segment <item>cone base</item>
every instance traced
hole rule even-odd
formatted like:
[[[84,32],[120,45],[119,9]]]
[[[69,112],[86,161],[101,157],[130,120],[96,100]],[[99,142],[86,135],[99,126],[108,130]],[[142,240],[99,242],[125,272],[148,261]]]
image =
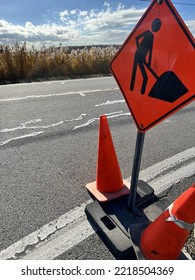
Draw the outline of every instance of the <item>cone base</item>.
[[[93,182],[86,185],[86,187],[89,191],[97,200],[101,202],[105,202],[110,201],[117,198],[128,194],[130,189],[130,183],[125,180],[123,180],[124,185],[120,190],[113,192],[102,192],[98,191],[96,184],[96,181]]]

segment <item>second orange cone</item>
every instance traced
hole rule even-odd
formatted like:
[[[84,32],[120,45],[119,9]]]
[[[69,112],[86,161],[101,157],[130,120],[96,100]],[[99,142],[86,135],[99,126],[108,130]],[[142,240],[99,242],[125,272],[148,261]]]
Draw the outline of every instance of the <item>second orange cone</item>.
[[[99,133],[98,150],[96,176],[96,181],[86,185],[87,189],[101,202],[107,201],[125,195],[129,193],[129,183],[123,180],[122,177],[117,157],[114,147],[107,119],[108,118],[104,115],[100,117]]]
[[[140,247],[143,254],[146,259],[153,260],[175,260],[179,258],[182,249],[190,233],[190,229],[192,228],[195,221],[195,184],[190,187],[176,199],[172,205],[167,209],[154,221],[142,232],[140,243]]]

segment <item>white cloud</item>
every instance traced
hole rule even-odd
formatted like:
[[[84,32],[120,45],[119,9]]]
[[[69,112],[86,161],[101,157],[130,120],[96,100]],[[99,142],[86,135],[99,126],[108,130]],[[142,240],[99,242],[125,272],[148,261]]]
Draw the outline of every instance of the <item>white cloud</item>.
[[[60,17],[66,16],[70,14],[67,12],[69,11],[65,10],[61,12],[60,13]]]
[[[106,2],[104,2],[103,6],[104,6],[108,8],[110,8],[110,3]]]
[[[187,21],[185,22],[187,26],[193,35],[195,36],[195,20],[190,20],[192,21]]]
[[[123,3],[119,3],[118,7],[117,8],[118,12],[120,10],[123,10],[125,7]]]
[[[58,13],[59,20],[58,23],[38,25],[34,25],[29,21],[23,26],[13,24],[4,20],[0,20],[0,41],[4,43],[15,43],[15,41],[22,42],[26,41],[36,46],[46,44],[55,45],[59,45],[60,43],[68,45],[77,45],[100,44],[122,44],[132,29],[144,13],[145,9],[138,9],[134,7],[127,8],[121,3],[119,3],[115,10],[109,3],[105,1],[102,10],[94,9],[88,11],[75,9],[73,10],[64,10]],[[195,20],[191,20],[186,22],[191,32],[195,35]]]
[[[79,14],[80,15],[84,17],[88,15],[88,12],[86,11],[80,11]]]
[[[71,10],[70,14],[71,12],[71,15],[73,15],[77,14],[77,10]]]
[[[70,15],[69,14],[67,10],[65,10],[61,12],[60,11],[59,16],[61,21],[65,22],[70,18],[66,16]]]
[[[103,31],[104,28],[112,30],[115,29],[128,28],[126,27],[132,28],[139,19],[145,10],[137,10],[134,8],[129,8],[131,9],[116,10],[118,11],[110,12],[104,12],[102,11],[97,14],[92,18],[91,19],[87,19],[83,22],[83,26],[88,30],[99,30]]]
[[[90,18],[96,17],[98,13],[98,10],[96,9],[92,9],[89,13]]]
[[[98,44],[105,43],[103,44],[112,42],[113,43],[121,44],[128,34],[133,27],[137,22],[143,13],[144,13],[145,9],[137,9],[133,7],[125,10],[125,6],[121,3],[119,3],[115,11],[108,2],[104,2],[104,8],[101,10],[92,10],[88,12],[84,11],[74,10],[69,13],[77,16],[72,19],[71,26],[74,22],[74,27],[79,33],[81,38],[83,38],[83,42],[86,43],[88,38],[88,43],[96,43]],[[116,33],[117,37],[113,35]],[[60,19],[64,22],[63,18]],[[70,24],[70,20],[68,23]]]
[[[34,29],[35,28],[33,24],[30,22],[26,22],[25,27],[27,29]]]
[[[44,45],[51,44],[55,44],[59,45],[61,41],[65,43],[68,42],[75,41],[80,38],[79,32],[76,30],[66,26],[62,25],[51,24],[51,25],[47,24],[34,26],[31,22],[26,22],[25,26],[15,25],[4,20],[0,20],[0,41],[6,44],[12,44],[16,42],[16,41],[21,42],[25,41],[29,44],[34,45],[38,47]]]

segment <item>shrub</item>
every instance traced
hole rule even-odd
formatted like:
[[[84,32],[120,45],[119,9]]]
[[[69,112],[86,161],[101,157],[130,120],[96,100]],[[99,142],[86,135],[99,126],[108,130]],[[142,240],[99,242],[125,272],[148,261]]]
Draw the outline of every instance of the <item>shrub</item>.
[[[0,83],[11,83],[23,81],[27,81],[55,79],[62,79],[95,75],[106,75],[110,73],[109,64],[117,49],[113,46],[95,47],[96,46],[82,48],[60,47],[53,47],[47,48],[44,46],[38,51],[32,46],[31,50],[27,48],[26,43],[21,44],[20,46],[17,42],[14,46],[6,45],[0,45]]]

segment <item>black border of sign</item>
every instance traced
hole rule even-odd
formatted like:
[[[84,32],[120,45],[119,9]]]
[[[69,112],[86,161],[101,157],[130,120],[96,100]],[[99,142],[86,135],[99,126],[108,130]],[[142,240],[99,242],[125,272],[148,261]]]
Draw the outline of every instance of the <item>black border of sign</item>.
[[[184,107],[185,104],[189,103],[195,98],[195,94],[193,95],[182,103],[171,110],[143,129],[139,126],[133,113],[130,106],[127,101],[126,97],[121,87],[117,78],[112,70],[112,64],[116,58],[118,56],[137,29],[150,11],[153,6],[159,0],[154,0],[147,9],[143,15],[134,28],[125,41],[112,60],[110,64],[110,68],[113,75],[125,99],[128,106],[139,131],[144,132],[156,125],[168,116],[177,111],[181,108]],[[164,0],[171,12],[175,18],[179,25],[191,44],[194,49],[195,49],[195,43],[192,36],[190,35],[190,31],[188,31],[187,26],[185,29],[185,24],[182,19],[179,15],[174,7],[170,3],[170,1],[166,0]]]

